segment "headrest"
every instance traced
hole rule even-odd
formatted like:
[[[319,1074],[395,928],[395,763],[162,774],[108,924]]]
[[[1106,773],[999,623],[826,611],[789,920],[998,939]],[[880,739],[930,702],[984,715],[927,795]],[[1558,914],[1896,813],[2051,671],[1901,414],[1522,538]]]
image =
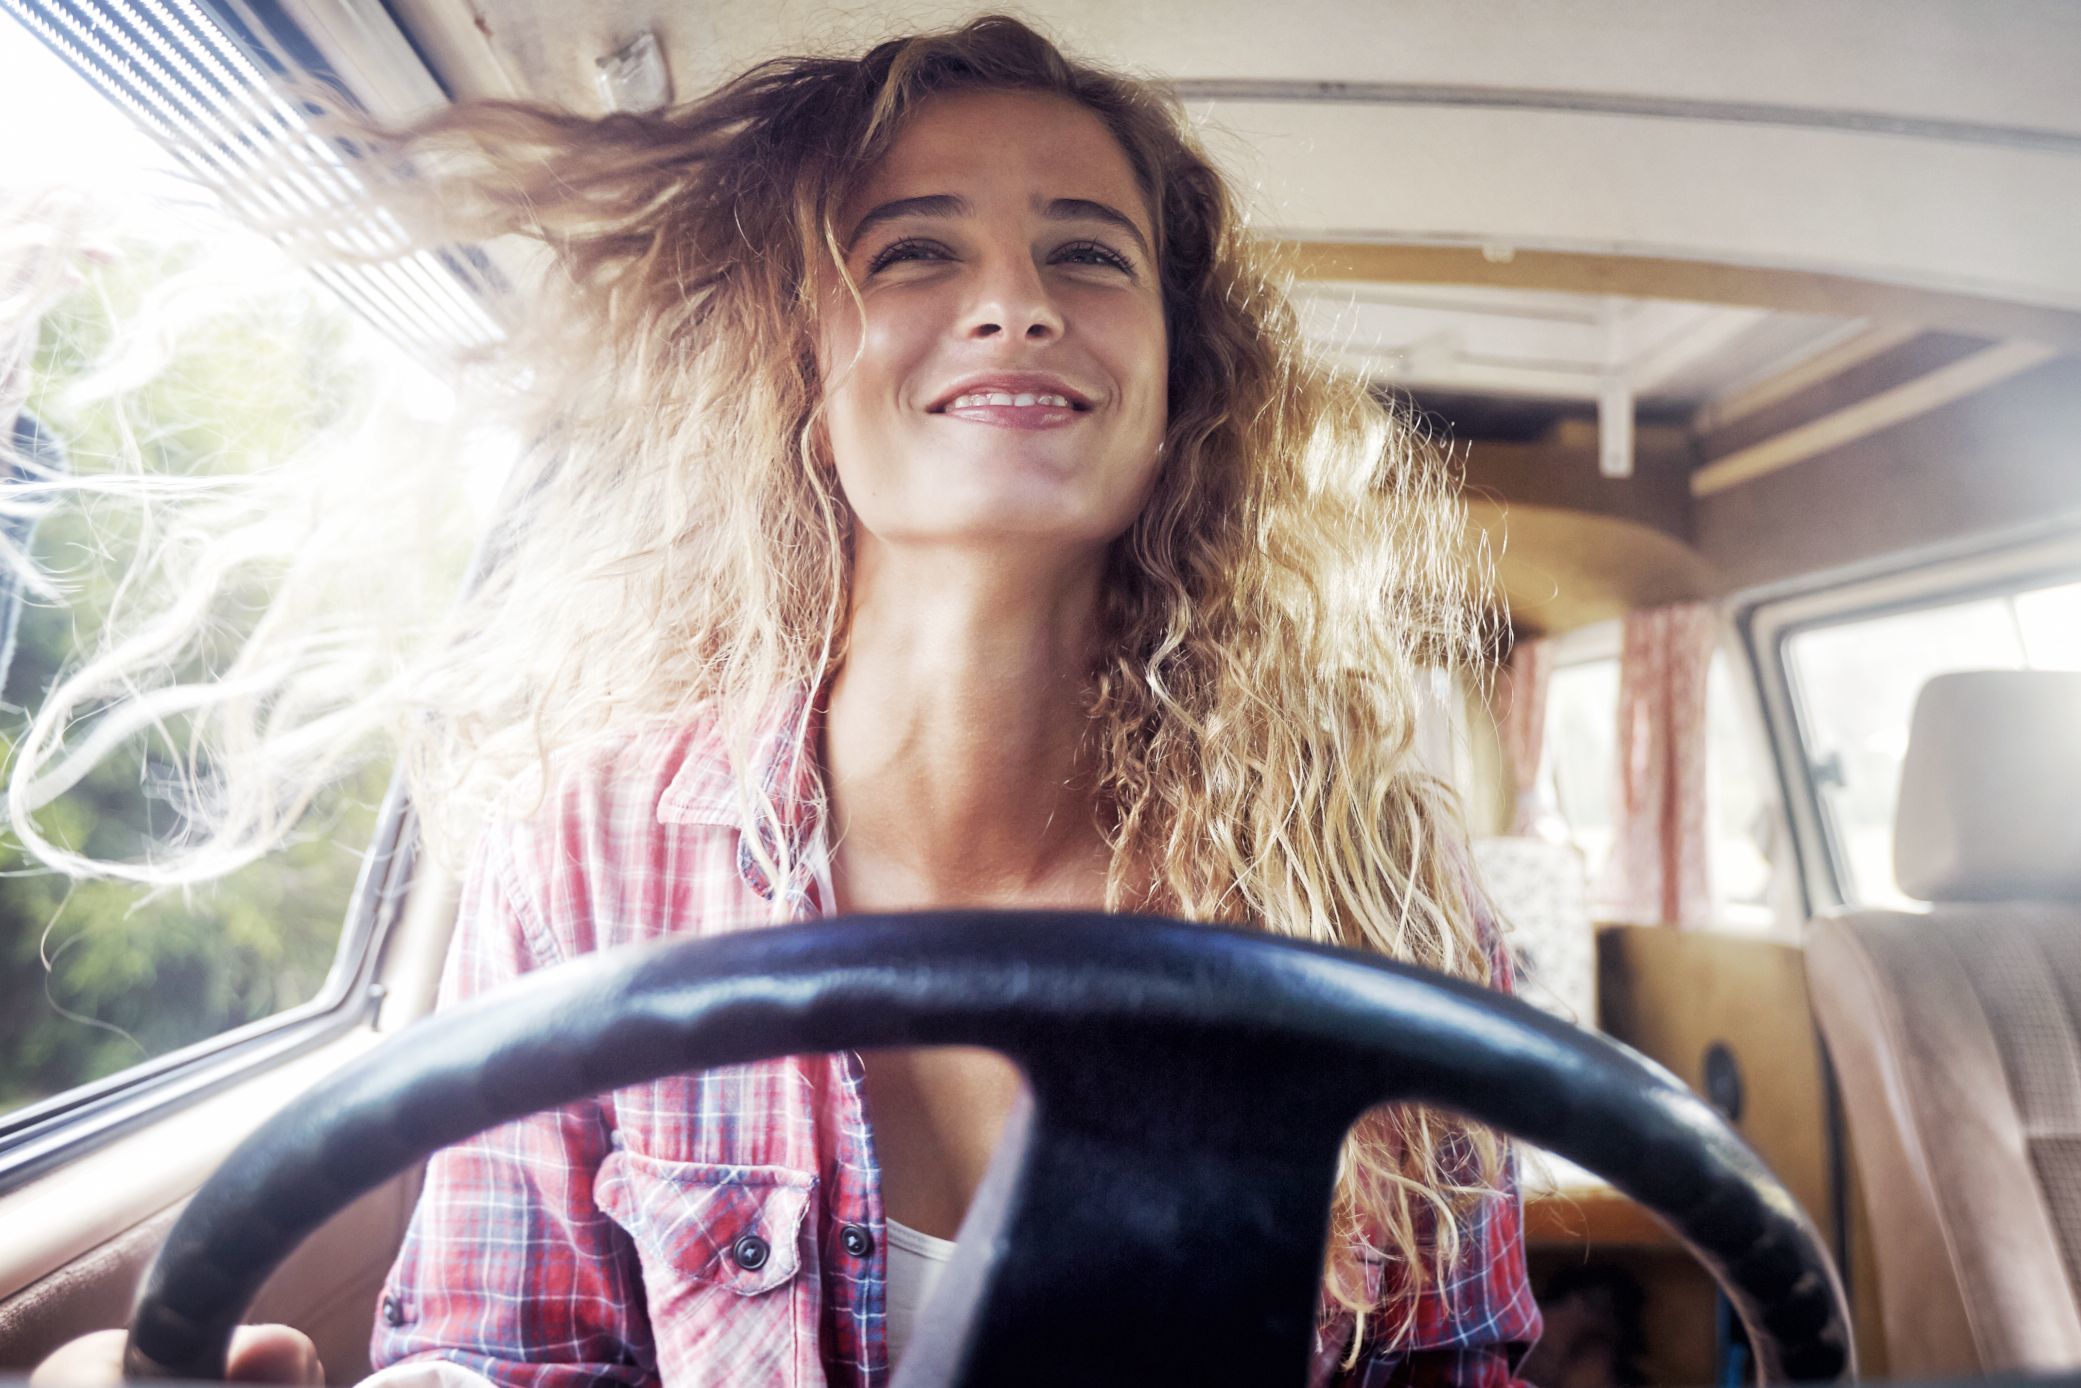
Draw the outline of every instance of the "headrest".
[[[1903,891],[1924,901],[2081,899],[2081,673],[2042,671],[1990,671],[1939,675],[1927,682],[1916,701],[1900,784],[1894,845],[1895,875]]]

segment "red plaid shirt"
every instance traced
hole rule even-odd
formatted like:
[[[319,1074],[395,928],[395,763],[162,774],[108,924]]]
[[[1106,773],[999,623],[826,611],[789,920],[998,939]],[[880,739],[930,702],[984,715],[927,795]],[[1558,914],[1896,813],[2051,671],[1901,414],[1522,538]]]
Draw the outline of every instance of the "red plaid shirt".
[[[884,1216],[857,1055],[799,1056],[663,1078],[496,1128],[433,1157],[410,1230],[385,1289],[371,1349],[377,1367],[415,1359],[448,1361],[502,1384],[557,1388],[594,1383],[820,1385],[866,1388],[886,1383]],[[729,763],[713,724],[639,737],[562,785],[538,814],[484,835],[468,872],[440,998],[449,1005],[575,955],[657,937],[722,933],[820,913],[816,881],[805,872],[776,898],[750,847]],[[1503,1384],[1540,1325],[1525,1277],[1520,1208],[1514,1192],[1478,1207],[1465,1234],[1469,1253],[1456,1276],[1418,1296],[1414,1338],[1396,1349],[1369,1343],[1354,1370],[1340,1370],[1349,1324],[1332,1322],[1317,1353],[1316,1384]],[[787,833],[809,833],[801,768],[781,767],[769,749],[757,779],[775,795]],[[1379,1324],[1397,1324],[1401,1306],[1387,1306]]]

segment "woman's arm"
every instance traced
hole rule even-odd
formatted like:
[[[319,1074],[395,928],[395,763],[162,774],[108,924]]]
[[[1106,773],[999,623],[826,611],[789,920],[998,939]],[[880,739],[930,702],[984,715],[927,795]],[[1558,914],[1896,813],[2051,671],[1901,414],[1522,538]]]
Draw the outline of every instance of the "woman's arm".
[[[1460,1231],[1462,1254],[1449,1278],[1428,1281],[1417,1293],[1408,1336],[1395,1340],[1405,1303],[1391,1296],[1382,1314],[1369,1317],[1365,1343],[1349,1368],[1342,1367],[1349,1345],[1332,1373],[1316,1377],[1337,1388],[1521,1388],[1515,1370],[1541,1334],[1542,1322],[1529,1283],[1523,1232],[1523,1209],[1514,1155],[1506,1156],[1495,1191],[1479,1200],[1467,1213]],[[1490,986],[1507,996],[1515,992],[1514,966],[1499,924],[1477,884],[1468,882],[1477,933],[1488,949],[1491,965]]]
[[[612,1124],[601,1102],[587,1100],[496,1128],[434,1156],[409,1232],[383,1291],[370,1350],[376,1368],[417,1360],[446,1360],[502,1384],[547,1388],[582,1382],[642,1384],[655,1379],[655,1358],[636,1257],[627,1235],[593,1203],[594,1174],[612,1150]],[[562,958],[518,873],[518,859],[505,834],[487,833],[473,857],[441,986],[440,1005],[453,1005]]]
[[[1522,1208],[1512,1161],[1506,1168],[1499,1191],[1482,1199],[1469,1213],[1462,1231],[1464,1253],[1452,1277],[1428,1284],[1417,1294],[1411,1334],[1399,1346],[1389,1342],[1398,1307],[1368,1319],[1368,1341],[1350,1369],[1340,1367],[1327,1381],[1337,1388],[1506,1388],[1519,1384],[1514,1371],[1539,1336],[1541,1323],[1528,1281],[1522,1227]]]

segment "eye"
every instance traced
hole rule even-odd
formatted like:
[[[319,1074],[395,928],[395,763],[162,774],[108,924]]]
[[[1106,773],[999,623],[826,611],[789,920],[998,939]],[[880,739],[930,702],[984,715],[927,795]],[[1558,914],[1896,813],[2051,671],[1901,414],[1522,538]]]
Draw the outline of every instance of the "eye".
[[[1069,243],[1058,250],[1055,257],[1057,261],[1078,264],[1098,265],[1117,270],[1132,277],[1134,273],[1132,263],[1124,256],[1099,242],[1086,240]]]
[[[874,255],[867,265],[867,272],[870,276],[891,264],[907,261],[918,261],[950,258],[951,254],[945,246],[933,241],[916,238],[895,241]]]

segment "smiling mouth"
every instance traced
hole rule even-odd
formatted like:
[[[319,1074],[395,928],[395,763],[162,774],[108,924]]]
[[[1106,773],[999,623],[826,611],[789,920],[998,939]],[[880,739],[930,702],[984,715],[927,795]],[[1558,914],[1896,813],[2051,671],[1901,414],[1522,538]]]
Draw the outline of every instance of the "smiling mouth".
[[[1050,431],[1074,425],[1091,408],[1066,395],[1055,392],[972,391],[957,396],[933,412],[944,418],[985,427],[1018,431]]]
[[[1045,392],[976,391],[957,396],[932,412],[949,413],[985,408],[1044,409],[1065,410],[1077,413],[1088,412],[1089,406],[1078,403],[1059,393]]]

